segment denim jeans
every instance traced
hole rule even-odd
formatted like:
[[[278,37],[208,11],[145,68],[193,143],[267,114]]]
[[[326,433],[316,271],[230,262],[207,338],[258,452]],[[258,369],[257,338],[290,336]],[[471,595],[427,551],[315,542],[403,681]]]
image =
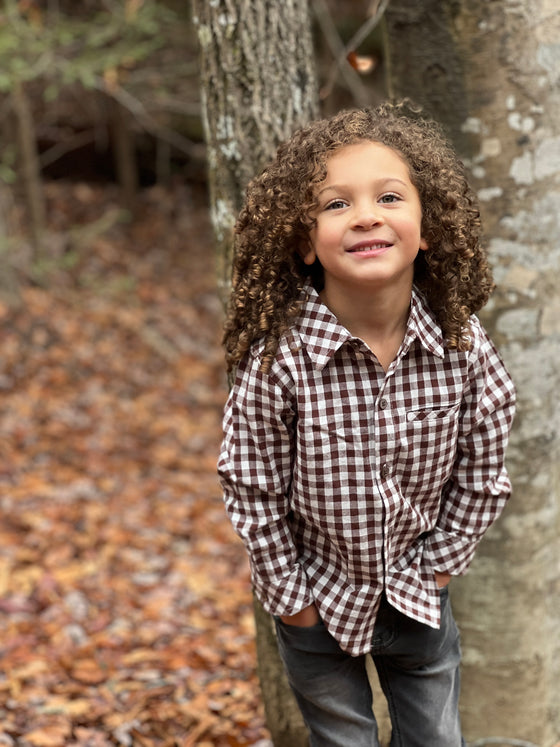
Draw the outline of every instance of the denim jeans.
[[[392,727],[391,747],[459,747],[463,744],[458,711],[460,650],[459,635],[451,610],[447,589],[441,590],[442,622],[438,631],[402,615],[383,598],[373,636],[371,654],[379,676],[380,683],[388,703]],[[366,670],[365,656],[353,657],[343,651],[321,622],[311,627],[289,626],[276,619],[279,651],[288,675],[288,679],[310,733],[310,747],[379,747],[377,724],[372,707],[372,694]]]

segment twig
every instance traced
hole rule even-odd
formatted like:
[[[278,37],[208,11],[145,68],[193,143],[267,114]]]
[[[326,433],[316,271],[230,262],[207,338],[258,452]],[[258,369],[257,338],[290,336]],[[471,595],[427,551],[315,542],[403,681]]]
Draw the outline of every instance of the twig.
[[[194,145],[193,141],[166,127],[158,124],[149,114],[140,100],[135,97],[124,89],[120,87],[110,90],[105,83],[103,79],[97,77],[95,80],[95,88],[116,100],[135,117],[144,129],[155,137],[163,140],[185,154],[190,155]]]
[[[67,153],[80,148],[88,144],[94,140],[94,135],[88,131],[79,133],[64,141],[52,146],[46,151],[41,154],[40,159],[40,164],[43,169],[55,162]]]
[[[116,322],[129,331],[137,335],[143,343],[164,360],[171,364],[175,363],[182,353],[179,349],[152,327],[145,326],[143,321],[138,319],[132,314],[125,310],[121,310],[116,316]]]
[[[67,232],[68,240],[71,250],[75,251],[79,251],[84,248],[88,248],[91,242],[104,234],[119,223],[126,221],[129,217],[128,211],[117,207],[107,209],[105,213],[99,218],[85,225],[72,228]]]
[[[368,99],[368,93],[359,76],[346,61],[346,50],[335,25],[325,0],[314,0],[313,5],[315,16],[334,59],[327,81],[320,94],[322,99],[326,98],[332,91],[339,69],[347,87],[358,104],[365,105]]]
[[[379,23],[386,9],[389,4],[390,0],[381,0],[381,2],[373,2],[370,9],[371,15],[369,19],[360,27],[346,45],[346,52],[355,51]]]
[[[339,69],[343,73],[347,84],[349,84],[349,79],[345,73],[352,69],[347,63],[348,53],[355,51],[379,23],[388,5],[391,0],[374,0],[371,6],[371,15],[344,46],[335,28],[324,0],[315,0],[315,14],[336,59],[331,69],[327,83],[323,89],[322,94],[324,98],[332,91]],[[357,89],[356,82],[354,79],[349,89],[355,94]],[[361,90],[356,97],[359,103],[362,99]],[[336,35],[336,43],[334,40]]]

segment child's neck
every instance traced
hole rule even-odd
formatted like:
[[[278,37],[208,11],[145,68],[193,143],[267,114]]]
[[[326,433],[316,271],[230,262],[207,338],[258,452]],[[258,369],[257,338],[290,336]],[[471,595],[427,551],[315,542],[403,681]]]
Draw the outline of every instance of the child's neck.
[[[386,372],[396,356],[405,336],[410,308],[411,292],[403,293],[401,288],[398,293],[384,292],[353,292],[351,296],[335,292],[327,287],[321,294],[321,298],[343,326],[347,328],[351,334],[363,340],[374,353]]]

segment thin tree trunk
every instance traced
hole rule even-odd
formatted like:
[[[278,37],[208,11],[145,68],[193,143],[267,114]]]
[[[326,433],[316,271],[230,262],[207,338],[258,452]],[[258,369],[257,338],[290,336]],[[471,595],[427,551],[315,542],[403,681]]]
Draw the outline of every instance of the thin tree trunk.
[[[465,734],[470,739],[500,735],[540,744],[553,744],[560,736],[560,639],[557,632],[560,619],[560,530],[560,293],[558,283],[560,272],[560,96],[560,16],[557,5],[546,0],[526,0],[522,2],[475,0],[392,0],[387,15],[392,94],[412,97],[445,124],[471,171],[473,183],[478,190],[498,291],[482,316],[484,323],[499,345],[518,387],[518,413],[509,454],[509,467],[514,483],[514,495],[505,513],[480,546],[469,575],[452,583],[455,610],[462,633],[464,653],[462,711]]]
[[[245,188],[248,182],[273,154],[279,142],[285,139],[297,128],[316,116],[318,109],[318,96],[307,0],[288,0],[284,2],[256,2],[252,0],[193,0],[194,17],[201,53],[202,110],[207,144],[211,213],[217,244],[218,279],[221,296],[225,300],[229,291],[232,251],[232,228],[242,203]]]
[[[115,164],[119,185],[121,190],[123,203],[127,209],[133,210],[136,202],[139,180],[135,152],[134,134],[130,125],[131,115],[117,100],[109,99],[111,130]]]
[[[12,225],[11,216],[13,209],[13,197],[10,189],[0,178],[0,265],[1,269],[0,278],[0,300],[12,307],[19,306],[21,302],[20,290],[16,271],[11,260],[11,254],[13,250],[12,244],[14,240],[14,230]]]
[[[15,81],[12,90],[12,100],[13,108],[17,121],[17,126],[23,181],[29,215],[32,241],[36,259],[41,253],[41,244],[46,222],[46,212],[42,185],[40,165],[38,156],[33,118],[30,104],[23,85],[20,81]]]
[[[277,3],[248,0],[193,0],[193,19],[197,30],[201,54],[202,110],[207,146],[211,214],[217,246],[217,274],[220,295],[224,304],[229,294],[233,243],[233,226],[242,204],[247,183],[273,155],[279,143],[287,138],[297,128],[318,114],[318,94],[307,0],[289,0]],[[277,651],[271,619],[255,599],[258,667],[268,725],[275,747],[304,747],[307,743],[307,734],[293,697],[289,689]]]

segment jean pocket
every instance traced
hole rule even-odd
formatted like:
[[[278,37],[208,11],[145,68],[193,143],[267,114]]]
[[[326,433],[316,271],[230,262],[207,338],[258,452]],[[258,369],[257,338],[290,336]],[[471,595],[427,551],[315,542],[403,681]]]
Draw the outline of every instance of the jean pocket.
[[[275,618],[277,635],[278,640],[280,645],[293,651],[315,653],[320,654],[339,653],[341,650],[337,642],[330,634],[322,620],[311,626],[298,626],[286,624],[279,618]]]
[[[277,640],[278,648],[291,684],[297,691],[305,695],[316,695],[336,691],[340,686],[339,678],[346,669],[352,657],[343,651],[322,622],[309,627],[299,627],[287,625],[276,618]]]

